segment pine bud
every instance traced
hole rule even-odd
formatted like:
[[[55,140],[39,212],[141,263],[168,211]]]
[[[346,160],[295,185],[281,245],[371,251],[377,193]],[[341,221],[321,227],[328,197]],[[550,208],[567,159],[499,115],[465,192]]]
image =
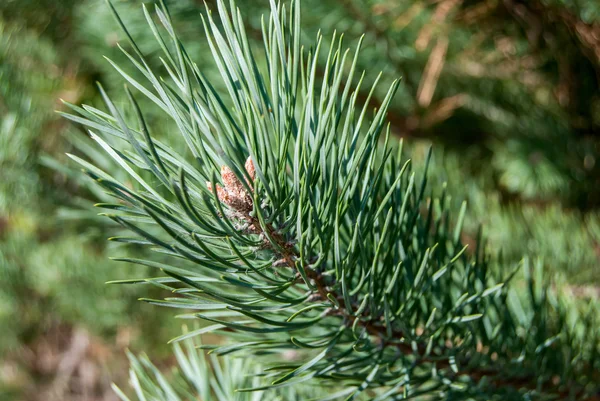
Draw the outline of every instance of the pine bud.
[[[221,179],[223,183],[223,186],[217,184],[217,196],[221,202],[228,206],[232,209],[243,214],[245,216],[252,211],[252,207],[253,203],[252,198],[240,180],[236,176],[234,172],[227,166],[223,165],[221,168]],[[252,181],[255,179],[255,169],[251,157],[248,157],[245,163],[245,168]],[[211,182],[207,182],[207,188],[212,191],[213,189]],[[248,181],[248,186],[252,187],[253,183]]]

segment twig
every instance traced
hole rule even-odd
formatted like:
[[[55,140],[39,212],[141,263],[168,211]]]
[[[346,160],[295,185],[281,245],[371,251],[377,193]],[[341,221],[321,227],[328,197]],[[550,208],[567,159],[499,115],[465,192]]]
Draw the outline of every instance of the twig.
[[[447,37],[439,37],[431,53],[424,70],[423,74],[417,93],[417,100],[420,106],[425,108],[429,106],[431,102],[442,70],[444,65],[449,42]]]
[[[62,398],[66,386],[81,362],[84,358],[90,344],[90,339],[88,333],[83,329],[80,328],[75,330],[71,337],[71,344],[67,351],[63,355],[58,365],[56,375],[51,386],[51,392],[59,398]]]

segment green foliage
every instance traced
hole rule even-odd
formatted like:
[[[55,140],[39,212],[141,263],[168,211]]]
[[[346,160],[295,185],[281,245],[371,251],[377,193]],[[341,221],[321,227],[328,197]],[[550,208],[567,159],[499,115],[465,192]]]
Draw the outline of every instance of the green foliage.
[[[68,41],[70,32],[72,17],[72,11],[78,2],[75,0],[64,0],[60,1],[44,0],[4,0],[0,5],[0,18],[6,21],[10,21],[16,26],[21,26],[32,32],[42,32],[52,39]]]
[[[551,243],[534,232],[544,233],[549,220],[569,219],[574,226],[595,217],[586,213],[598,204],[599,173],[597,132],[600,100],[594,68],[583,45],[561,19],[557,25],[545,22],[563,7],[527,8],[529,23],[521,21],[507,2],[454,2],[402,4],[354,0],[351,7],[340,1],[305,0],[303,15],[303,36],[311,39],[321,29],[326,45],[335,29],[343,32],[346,40],[357,41],[364,32],[363,56],[358,61],[357,70],[383,70],[383,74],[371,100],[372,106],[380,103],[393,76],[402,76],[403,80],[392,103],[389,115],[393,132],[406,137],[409,148],[421,141],[436,144],[435,151],[455,160],[450,167],[434,160],[430,169],[433,175],[449,180],[453,192],[469,200],[475,221],[486,223],[486,233],[495,239],[495,244],[518,260],[523,253],[535,249],[546,260],[554,260]],[[110,22],[110,10],[97,1],[91,1],[89,6],[76,13],[78,32],[86,60],[101,77],[108,91],[114,94],[120,83],[117,72],[98,55],[106,54],[120,66],[128,61],[116,46],[117,38],[124,39],[116,24]],[[202,40],[197,40],[202,30],[196,16],[203,10],[200,1],[183,1],[172,4],[171,11],[173,22],[188,52],[219,92],[223,90],[217,71],[205,55],[210,51]],[[576,282],[595,275],[598,258],[594,251],[595,240],[583,232],[578,252],[583,254],[578,263],[570,264],[566,255],[548,267],[550,271],[571,272],[574,264],[580,274],[568,276]],[[141,49],[149,55],[157,55],[162,49],[145,31],[145,17],[136,10],[136,0],[115,3]],[[419,104],[419,88],[426,81],[424,72],[429,61],[435,58],[434,45],[445,38],[449,39],[448,50],[441,61],[442,67],[429,104]],[[155,135],[181,152],[181,140],[170,133],[174,129],[151,102],[142,97],[139,102]],[[251,47],[260,46],[260,15],[267,10],[267,2],[237,2],[243,10]],[[366,99],[376,74],[367,74],[359,94],[359,102]],[[573,247],[568,230],[555,237],[557,248]],[[570,6],[574,16],[595,7],[592,1]],[[527,223],[515,218],[522,204],[530,209],[531,217]],[[543,42],[530,42],[530,31],[539,25]],[[149,57],[148,62],[153,68],[160,68],[158,57]],[[549,216],[545,205],[554,205],[550,209],[566,216]],[[469,236],[476,236],[477,223],[468,226]],[[426,47],[416,46],[419,37],[428,39]],[[448,14],[443,18],[435,16],[447,7]],[[559,101],[565,93],[569,93],[569,103]],[[116,94],[115,104],[128,103]],[[137,71],[129,71],[135,79],[143,79]],[[524,242],[510,241],[513,235],[523,238]],[[520,245],[526,242],[531,245],[526,250]],[[457,183],[465,183],[465,188],[458,188]],[[568,74],[576,68],[578,74]]]
[[[525,254],[538,257],[544,277],[568,297],[586,297],[567,307],[583,308],[597,293],[600,236],[598,138],[600,119],[597,46],[593,40],[598,24],[598,1],[439,1],[303,0],[303,42],[308,43],[322,30],[322,48],[330,47],[333,31],[344,32],[345,42],[354,45],[364,33],[362,56],[357,61],[356,71],[366,70],[356,104],[364,104],[376,75],[370,71],[384,70],[369,105],[380,105],[392,80],[401,75],[403,80],[387,111],[393,133],[405,136],[405,151],[417,166],[424,166],[431,142],[435,144],[427,180],[437,196],[447,181],[446,208],[457,212],[465,198],[469,205],[460,239],[472,254],[481,223],[487,240],[486,251],[502,256],[499,266],[507,275]],[[135,304],[136,296],[156,297],[160,289],[104,287],[103,282],[147,273],[146,267],[119,269],[105,259],[107,254],[148,259],[140,246],[122,251],[118,243],[104,244],[107,235],[128,236],[90,211],[90,198],[111,202],[103,190],[80,179],[78,170],[60,166],[63,152],[71,152],[101,167],[127,186],[133,181],[80,133],[53,114],[59,98],[98,105],[101,101],[91,83],[101,80],[129,123],[136,124],[135,111],[124,94],[117,93],[123,82],[103,54],[124,68],[129,61],[115,44],[126,39],[103,1],[0,0],[0,103],[0,325],[3,329],[0,348],[13,356],[48,335],[45,329],[55,322],[87,327],[110,343],[116,330],[126,324],[142,333],[173,330],[152,307]],[[202,0],[169,1],[172,23],[189,56],[220,95],[228,91],[211,59],[198,14],[204,11]],[[167,76],[158,57],[162,50],[149,31],[137,0],[116,0],[115,5],[153,70]],[[149,99],[135,95],[153,136],[184,156],[188,148],[171,118]],[[266,1],[239,0],[249,40],[262,67],[261,15],[269,9]],[[429,61],[441,60],[440,77],[426,73]],[[164,336],[151,336],[148,346],[156,356]],[[421,86],[435,83],[428,105]],[[124,143],[103,138],[121,151],[133,149]],[[568,310],[572,325],[585,314]],[[139,70],[127,69],[138,82],[146,79]],[[160,264],[168,261],[155,254],[151,259]],[[447,52],[440,57],[444,39],[448,40]],[[320,55],[321,67],[327,61],[327,51]],[[36,371],[29,376],[43,385]],[[518,274],[514,285],[522,292]],[[324,71],[316,70],[318,82]],[[362,77],[355,73],[354,84]]]
[[[409,146],[423,138],[436,144],[436,152],[442,151],[460,160],[460,173],[453,168],[448,175],[441,164],[433,162],[431,170],[459,182],[475,182],[464,195],[476,209],[487,210],[486,214],[474,216],[476,220],[514,221],[507,203],[532,204],[534,231],[544,232],[545,204],[553,204],[556,211],[581,224],[589,217],[584,213],[599,204],[599,145],[597,138],[600,99],[594,64],[587,47],[575,33],[575,27],[559,15],[587,16],[582,23],[594,23],[595,2],[582,2],[561,7],[560,2],[532,2],[525,6],[527,21],[514,12],[520,5],[510,2],[426,2],[406,3],[354,0],[351,7],[340,1],[305,0],[303,34],[311,38],[321,29],[326,43],[334,30],[343,31],[347,40],[357,40],[365,32],[363,58],[358,61],[358,69],[385,71],[370,103],[380,103],[390,79],[402,75],[403,81],[391,105],[390,116],[393,131],[410,138]],[[85,73],[100,77],[112,94],[120,84],[117,72],[99,56],[104,54],[121,66],[128,61],[115,45],[124,36],[111,20],[110,11],[101,1],[90,0],[73,11],[75,36],[85,64]],[[174,24],[188,52],[218,91],[222,90],[217,71],[204,56],[209,50],[204,42],[196,39],[203,33],[196,16],[202,11],[202,1],[176,1],[170,6]],[[129,0],[114,3],[141,49],[151,55],[160,53],[160,46],[146,34],[144,14],[135,11],[138,2]],[[259,46],[260,18],[268,3],[242,0],[239,4],[244,11],[251,46]],[[181,145],[173,135],[168,135],[173,129],[150,102],[139,98],[149,124],[161,139],[176,147]],[[439,78],[427,80],[424,72],[430,60],[436,59],[435,45],[445,38],[449,40],[448,49],[442,59]],[[592,277],[598,260],[587,245],[579,250],[586,255],[578,269]],[[548,243],[522,225],[513,228],[537,249],[549,249]],[[420,88],[426,81],[435,84],[430,103],[419,104]],[[504,224],[485,225],[490,236],[508,238]],[[375,75],[366,77],[358,100],[364,101]],[[502,249],[515,248],[514,256],[526,251],[509,240],[499,245]],[[153,68],[160,68],[160,60],[152,56],[148,61]],[[571,270],[562,264],[548,268],[564,272]],[[570,247],[566,232],[559,247]],[[131,71],[135,79],[144,79],[137,72]],[[471,198],[478,198],[478,206],[473,205]],[[589,235],[582,243],[594,242]],[[117,97],[115,103],[128,102]],[[551,254],[542,253],[545,259]]]
[[[360,67],[384,71],[387,76],[400,75],[404,78],[401,90],[391,108],[393,115],[392,123],[406,136],[433,137],[462,154],[468,141],[478,152],[470,164],[494,170],[498,186],[511,193],[529,199],[561,199],[565,203],[588,207],[596,205],[596,192],[590,184],[597,183],[598,172],[596,162],[600,149],[594,135],[598,130],[598,111],[593,106],[600,98],[597,74],[599,64],[593,56],[588,57],[588,46],[569,34],[576,27],[570,25],[570,18],[560,20],[554,8],[533,0],[528,6],[517,2],[425,2],[353,1],[351,6],[335,12],[334,17],[319,28],[327,32],[334,28],[327,25],[357,20],[350,31],[353,36],[366,32],[365,45],[367,53]],[[580,12],[594,8],[591,2],[584,2]]]
[[[432,163],[437,168],[431,169],[430,180],[432,187],[441,186],[448,182],[448,191],[465,197],[450,198],[451,208],[459,208],[464,199],[468,202],[470,212],[465,219],[463,238],[469,243],[473,243],[475,234],[482,226],[488,245],[486,250],[493,254],[502,256],[506,263],[518,263],[525,254],[536,255],[543,263],[548,276],[558,282],[576,285],[588,285],[598,282],[599,274],[597,268],[599,238],[594,229],[600,222],[599,213],[583,213],[576,209],[566,209],[556,200],[545,202],[525,202],[506,197],[505,193],[490,184],[489,171],[469,179],[457,180],[452,178],[458,176],[472,176],[468,171],[470,165],[461,157],[452,152],[436,149]],[[424,162],[428,152],[427,147],[420,145],[410,148],[414,163]]]
[[[130,324],[140,327],[151,327],[159,321],[161,314],[143,308],[135,301],[136,291],[132,288],[124,298],[122,290],[105,286],[106,281],[125,276],[115,272],[107,259],[105,241],[107,225],[90,212],[91,202],[86,197],[102,198],[102,193],[81,180],[80,174],[63,175],[45,166],[58,164],[50,157],[67,149],[67,139],[88,157],[98,156],[56,112],[60,96],[76,98],[78,92],[57,50],[50,40],[42,39],[33,31],[0,21],[0,310],[0,350],[1,360],[8,359],[24,345],[29,346],[55,324],[80,325],[108,339],[113,338],[120,327]],[[156,337],[144,339],[146,343],[153,346],[174,333],[166,326],[160,326]],[[96,161],[108,167],[100,156]],[[4,391],[4,383],[0,383],[0,392]],[[145,274],[141,267],[138,274]],[[133,248],[131,255],[137,254]]]
[[[303,400],[313,397],[320,389],[305,389],[300,395],[292,387],[276,391],[237,392],[236,390],[257,385],[258,365],[238,359],[207,357],[203,352],[196,349],[194,341],[188,339],[183,342],[174,344],[174,353],[179,367],[173,369],[168,376],[163,375],[150,361],[146,356],[138,357],[128,355],[131,363],[130,378],[138,400],[154,399],[158,400],[167,399],[175,401],[193,400],[214,401],[264,401]],[[116,390],[123,401],[131,400],[117,387]]]
[[[429,189],[427,175],[430,154],[418,175],[393,138],[385,118],[399,83],[385,78],[361,76],[357,60],[374,61],[374,54],[345,51],[339,36],[334,36],[328,47],[320,34],[309,48],[301,44],[299,1],[287,7],[271,3],[271,14],[261,24],[264,48],[253,46],[238,8],[216,1],[220,21],[217,25],[209,11],[203,18],[206,39],[224,90],[220,92],[181,44],[164,5],[146,14],[150,29],[162,50],[160,71],[127,32],[129,68],[116,67],[135,94],[126,88],[129,104],[124,113],[100,87],[108,112],[89,106],[74,106],[66,117],[85,126],[96,143],[119,167],[119,174],[76,156],[72,156],[113,200],[99,204],[107,216],[135,235],[114,237],[113,241],[148,247],[157,253],[144,259],[125,257],[118,259],[161,270],[162,275],[125,282],[147,283],[172,293],[167,299],[146,299],[153,304],[185,309],[182,318],[203,320],[203,327],[177,337],[176,342],[209,332],[230,338],[228,342],[201,346],[216,355],[238,354],[263,364],[262,374],[237,391],[246,392],[298,387],[301,382],[340,387],[321,399],[359,399],[382,400],[440,396],[449,399],[581,399],[597,393],[600,341],[595,324],[596,308],[586,307],[574,321],[575,308],[549,289],[542,263],[523,262],[523,285],[506,286],[515,267],[487,255],[480,237],[474,250],[467,251],[461,235],[465,209],[455,216],[444,188]],[[158,139],[136,99],[143,96],[163,112],[187,147],[179,152]],[[143,392],[136,378],[143,378],[145,391],[166,397],[164,384],[153,384],[135,358],[132,380],[140,398]],[[372,94],[381,101],[375,111],[369,106]],[[284,361],[291,351],[296,360]]]
[[[9,26],[0,20],[0,91],[2,102],[0,106],[1,119],[0,130],[0,167],[2,171],[2,179],[0,183],[0,210],[5,210],[10,207],[17,206],[19,202],[30,199],[36,193],[39,183],[36,175],[31,167],[35,162],[35,156],[28,150],[41,146],[35,142],[37,134],[48,122],[53,120],[52,105],[52,94],[62,83],[58,76],[57,58],[50,43],[40,42],[32,35]]]

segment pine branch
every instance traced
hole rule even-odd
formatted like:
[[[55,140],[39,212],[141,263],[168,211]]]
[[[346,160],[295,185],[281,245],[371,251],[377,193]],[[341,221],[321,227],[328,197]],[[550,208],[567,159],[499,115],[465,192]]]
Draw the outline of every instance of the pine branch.
[[[242,184],[228,167],[224,166],[220,169],[225,188],[217,186],[217,193],[220,200],[236,212],[238,218],[246,221],[253,232],[272,240],[272,245],[266,239],[264,248],[270,248],[272,252],[280,258],[289,269],[295,270],[296,262],[300,257],[294,250],[289,241],[284,239],[269,223],[262,228],[259,221],[251,215],[253,208],[251,197],[244,188]],[[376,342],[382,347],[391,347],[396,349],[404,355],[414,355],[416,359],[413,363],[414,368],[426,364],[435,364],[439,370],[451,368],[451,363],[442,357],[450,348],[433,356],[427,356],[429,353],[425,344],[420,343],[415,346],[393,340],[402,340],[407,335],[403,331],[389,328],[375,320],[363,321],[352,312],[359,309],[359,305],[353,303],[350,308],[337,307],[328,309],[327,314],[341,317],[347,327],[352,327],[358,319],[363,325],[367,333],[377,338]],[[508,386],[515,388],[524,388],[534,392],[539,389],[538,378],[532,374],[507,378],[502,376],[502,372],[496,369],[485,367],[476,367],[455,372],[457,377],[468,376],[473,384],[485,379],[493,388],[502,388]],[[333,298],[340,306],[344,301],[343,295],[330,288],[324,276],[318,271],[307,264],[303,266],[307,278],[311,280],[310,285],[314,286],[312,301],[321,301],[326,302]],[[564,398],[574,396],[578,399],[586,395],[583,388],[556,391],[557,396]],[[245,167],[251,180],[255,179],[255,174],[252,160],[248,157]],[[464,366],[469,366],[471,357],[460,359],[459,365]],[[553,385],[546,383],[543,391],[553,392]],[[595,396],[589,396],[581,400],[595,400]],[[207,186],[211,189],[211,185],[207,182]]]
[[[158,76],[115,12],[130,44],[123,52],[146,81],[140,83],[121,67],[113,63],[122,77],[167,115],[188,149],[184,155],[155,138],[133,93],[126,92],[134,122],[130,122],[101,87],[108,113],[89,106],[70,106],[76,114],[65,116],[89,129],[92,138],[131,178],[126,182],[73,155],[85,172],[117,201],[100,205],[108,216],[138,237],[115,239],[119,242],[150,246],[171,261],[120,259],[159,269],[165,276],[127,281],[149,283],[176,295],[149,303],[194,311],[181,317],[205,320],[211,324],[183,335],[175,341],[210,332],[230,337],[231,344],[207,346],[215,354],[243,353],[252,357],[262,356],[271,367],[263,372],[261,384],[241,391],[259,391],[295,385],[312,379],[342,385],[341,394],[351,400],[365,395],[378,400],[436,395],[460,399],[520,399],[561,394],[566,389],[592,394],[592,379],[578,368],[562,368],[573,364],[573,348],[592,368],[599,363],[592,319],[576,331],[567,324],[567,309],[550,294],[539,264],[532,269],[525,261],[527,292],[521,295],[500,280],[506,267],[486,254],[481,238],[470,255],[460,240],[466,204],[454,221],[444,185],[438,196],[426,186],[429,157],[419,180],[402,153],[402,143],[393,142],[386,114],[399,83],[395,80],[373,114],[368,111],[379,77],[359,107],[362,79],[352,87],[359,53],[343,51],[341,39],[333,38],[322,68],[322,37],[306,52],[300,43],[300,3],[293,3],[290,9],[271,3],[271,17],[263,21],[263,53],[248,41],[240,10],[217,0],[218,24],[208,9],[204,21],[208,46],[222,79],[219,91],[191,59],[177,36],[165,5],[155,9],[161,30],[150,13],[145,10],[150,29],[162,49],[165,78]],[[280,363],[277,357],[288,351],[298,352],[299,363]],[[558,384],[545,388],[558,375]],[[535,332],[523,329],[533,324]]]
[[[485,368],[476,368],[472,370],[464,370],[457,372],[456,376],[468,376],[474,384],[484,379],[497,389],[507,386],[515,388],[525,388],[532,391],[537,390],[539,386],[537,378],[533,375],[518,377],[502,378],[502,372],[495,369]],[[421,357],[427,353],[425,344],[418,344],[416,349],[407,344],[394,342],[386,340],[389,335],[387,327],[383,325],[378,325],[376,321],[371,320],[363,323],[366,330],[369,334],[375,336],[382,347],[389,346],[397,349],[405,355],[414,355],[418,358],[415,363],[415,367],[427,363],[435,363],[437,360],[427,357]],[[322,275],[308,266],[304,266],[308,278],[312,280],[316,289],[316,293],[325,303],[331,296],[341,304],[343,300],[343,296],[335,291],[330,291]],[[294,254],[292,249],[281,237],[277,235],[277,249],[284,249],[280,255],[285,261],[289,268],[294,269],[298,256]],[[562,390],[557,392],[557,396],[563,399],[574,397],[583,401],[592,401],[600,399],[600,393],[596,396],[586,396],[583,387],[578,389]],[[333,315],[342,316],[348,327],[352,327],[359,317],[354,315],[351,310],[343,308],[329,310]],[[392,330],[391,339],[402,339],[406,334],[398,330]],[[438,360],[438,369],[450,368],[450,362],[443,360]],[[469,365],[469,358],[461,360],[461,365]],[[552,385],[545,387],[545,391],[553,391]],[[354,304],[352,309],[356,310],[359,306]],[[274,232],[273,228],[268,225],[268,230]],[[247,216],[248,220],[252,220],[251,216]],[[276,249],[272,251],[277,254]]]

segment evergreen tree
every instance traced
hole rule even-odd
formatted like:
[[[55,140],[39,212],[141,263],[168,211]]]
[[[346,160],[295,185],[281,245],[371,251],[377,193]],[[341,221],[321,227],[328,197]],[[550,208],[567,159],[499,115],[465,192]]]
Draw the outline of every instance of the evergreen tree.
[[[249,381],[225,379],[217,362],[210,364],[216,378],[207,380],[206,361],[190,347],[186,356],[176,347],[184,383],[168,385],[149,362],[133,358],[132,383],[139,399],[228,399],[234,386],[242,400],[264,397],[303,398],[308,382],[317,387],[314,397],[379,400],[438,397],[449,399],[591,399],[598,396],[600,338],[596,329],[594,305],[575,304],[550,287],[541,263],[525,260],[519,268],[487,253],[481,237],[469,251],[461,234],[466,206],[456,213],[444,186],[428,186],[429,151],[421,169],[413,170],[385,119],[399,85],[387,75],[370,76],[358,68],[373,58],[346,49],[338,34],[326,40],[319,34],[309,48],[302,45],[299,1],[285,6],[271,2],[271,15],[248,28],[234,3],[216,2],[220,23],[207,11],[203,18],[207,45],[221,79],[218,83],[194,62],[178,37],[166,6],[144,14],[162,53],[161,66],[144,54],[117,15],[130,46],[123,51],[135,73],[123,66],[114,65],[131,89],[126,89],[127,109],[121,108],[100,87],[107,109],[71,105],[70,119],[85,126],[96,143],[118,165],[121,172],[95,165],[77,156],[71,156],[115,200],[99,203],[106,215],[135,235],[113,237],[116,242],[146,246],[154,251],[144,259],[118,258],[160,270],[161,276],[125,281],[150,284],[173,293],[171,297],[146,301],[188,311],[180,317],[203,321],[203,325],[176,338],[177,342],[212,332],[228,340],[199,346],[217,356],[252,358],[253,364],[230,369],[235,376],[262,367]],[[155,127],[146,120],[146,107],[159,109],[170,122]],[[175,149],[166,142],[177,132],[186,149]],[[258,31],[263,43],[247,40]]]

